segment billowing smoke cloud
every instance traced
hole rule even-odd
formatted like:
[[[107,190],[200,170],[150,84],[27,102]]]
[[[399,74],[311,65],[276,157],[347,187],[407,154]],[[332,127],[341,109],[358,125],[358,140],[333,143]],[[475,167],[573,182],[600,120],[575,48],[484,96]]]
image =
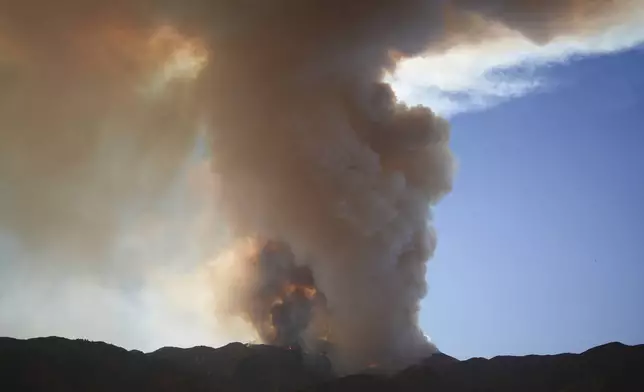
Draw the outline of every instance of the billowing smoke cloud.
[[[0,220],[27,248],[93,255],[97,259],[110,250],[122,218],[138,208],[150,208],[180,171],[193,148],[200,124],[208,130],[213,174],[218,184],[214,198],[236,243],[247,241],[235,275],[219,274],[227,279],[224,310],[252,322],[264,342],[315,347],[320,340],[331,342],[330,355],[338,371],[355,371],[373,362],[392,370],[435,351],[418,326],[419,301],[426,294],[425,265],[437,244],[431,225],[431,207],[450,191],[454,164],[448,147],[449,125],[427,108],[405,106],[382,77],[394,68],[398,59],[444,50],[461,42],[493,39],[515,30],[540,43],[561,35],[584,34],[617,23],[634,1],[458,1],[405,0],[342,1],[336,0],[204,1],[66,1],[49,3],[1,0],[0,5],[0,104]]]
[[[223,295],[218,295],[222,313],[238,314],[254,327],[260,340],[273,345],[302,349],[308,352],[326,352],[329,347],[328,308],[325,294],[318,290],[311,269],[305,265],[296,264],[295,256],[286,243],[249,238],[235,245],[229,255],[233,257],[227,261],[233,273],[222,271],[222,265],[225,261],[220,260],[214,265],[213,278],[220,281],[222,276],[237,281],[230,286],[233,290],[224,290]],[[226,296],[225,291],[229,291],[230,295]]]
[[[51,3],[36,1],[16,2],[3,0],[1,4],[0,29],[0,139],[0,221],[31,248],[51,251],[52,247],[82,253],[89,259],[107,251],[122,218],[137,206],[133,202],[140,200],[144,208],[152,209],[153,203],[165,190],[193,148],[198,119],[191,86],[187,83],[191,75],[182,72],[179,55],[200,50],[170,28],[154,30],[141,24],[123,2],[67,1]],[[155,94],[154,88],[166,90]]]

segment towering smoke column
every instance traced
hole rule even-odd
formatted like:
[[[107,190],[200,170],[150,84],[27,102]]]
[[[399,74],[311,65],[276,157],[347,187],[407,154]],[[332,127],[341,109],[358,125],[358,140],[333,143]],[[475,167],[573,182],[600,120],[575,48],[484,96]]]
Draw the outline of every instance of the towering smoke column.
[[[450,188],[452,169],[447,123],[423,107],[409,108],[397,101],[389,85],[381,82],[385,71],[392,68],[394,56],[415,54],[424,48],[436,23],[432,23],[431,2],[346,2],[322,1],[314,2],[277,2],[248,11],[240,6],[213,8],[213,57],[204,77],[209,87],[213,153],[212,164],[222,189],[218,199],[236,236],[265,238],[289,244],[296,263],[304,263],[311,269],[317,287],[325,294],[329,311],[328,325],[333,347],[330,354],[338,370],[356,370],[375,362],[387,368],[403,365],[431,353],[433,349],[416,323],[419,301],[425,294],[425,263],[433,251],[435,240],[426,222],[430,217],[429,205],[439,200]]]
[[[69,248],[91,245],[93,250],[115,234],[113,218],[143,193],[148,200],[161,190],[184,161],[200,121],[208,125],[212,153],[212,168],[220,189],[216,197],[234,237],[251,244],[242,258],[244,279],[229,281],[231,302],[225,309],[249,320],[266,343],[315,347],[327,338],[331,343],[330,355],[339,371],[354,371],[372,363],[394,370],[434,351],[417,324],[419,302],[426,293],[425,264],[435,250],[435,236],[429,224],[432,206],[450,191],[453,168],[447,123],[425,107],[409,107],[398,101],[390,86],[382,82],[385,73],[393,70],[398,59],[447,48],[460,43],[492,39],[512,29],[543,43],[562,34],[581,34],[617,23],[637,1],[468,1],[395,0],[129,1],[64,1],[45,6],[38,2],[1,0],[0,47],[16,65],[4,65],[18,76],[4,79],[0,97],[0,173],[2,184],[1,222],[31,246],[54,243],[64,234]],[[182,47],[207,49],[200,74],[177,75],[151,98],[136,87]],[[127,145],[131,153],[117,176],[103,149],[106,141],[113,147]],[[160,25],[173,26],[165,44],[153,51],[148,43]],[[94,242],[78,240],[88,235],[96,237]]]
[[[427,222],[431,217],[429,207],[450,190],[453,164],[448,147],[448,125],[425,107],[407,107],[397,101],[391,87],[381,82],[384,72],[392,69],[396,58],[411,56],[459,37],[460,42],[480,38],[469,34],[467,20],[476,20],[493,37],[496,25],[522,29],[526,34],[542,40],[592,24],[577,20],[577,16],[596,15],[594,2],[486,2],[380,1],[363,2],[325,1],[276,1],[256,6],[252,12],[228,2],[211,10],[213,59],[205,77],[210,90],[213,149],[213,169],[223,186],[219,201],[237,235],[283,241],[291,247],[297,263],[304,263],[311,269],[318,289],[326,295],[329,312],[328,326],[333,347],[330,354],[337,369],[351,371],[375,362],[388,369],[403,366],[433,351],[417,324],[418,304],[426,293],[425,264],[435,248],[435,238]]]

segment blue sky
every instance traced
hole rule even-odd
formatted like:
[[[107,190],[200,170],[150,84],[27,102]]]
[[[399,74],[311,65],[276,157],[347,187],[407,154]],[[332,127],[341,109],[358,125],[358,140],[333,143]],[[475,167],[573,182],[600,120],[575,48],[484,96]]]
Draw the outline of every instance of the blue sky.
[[[512,354],[578,352],[606,342],[619,341],[629,344],[644,344],[644,146],[644,51],[640,49],[623,53],[578,60],[537,69],[537,76],[549,82],[549,88],[482,111],[459,114],[452,118],[453,135],[452,146],[460,162],[452,194],[440,203],[435,212],[439,241],[438,250],[428,272],[430,290],[421,315],[421,323],[441,350],[459,358]]]

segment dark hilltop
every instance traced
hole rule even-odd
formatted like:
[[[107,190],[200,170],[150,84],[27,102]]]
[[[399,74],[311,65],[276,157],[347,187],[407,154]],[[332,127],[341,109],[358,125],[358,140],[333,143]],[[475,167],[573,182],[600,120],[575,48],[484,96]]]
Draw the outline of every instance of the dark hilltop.
[[[166,347],[150,353],[124,349],[107,343],[51,337],[25,340],[0,337],[0,391],[66,391],[117,391],[121,392],[160,391],[179,391],[186,392],[209,391],[239,392],[252,391],[429,391],[443,392],[478,391],[568,392],[607,391],[644,391],[644,345],[634,346],[612,343],[591,349],[581,354],[567,354],[517,357],[503,356],[490,359],[474,358],[462,362],[444,354],[437,354],[416,365],[394,375],[379,374],[377,367],[368,369],[360,374],[340,377],[334,374],[329,361],[324,356],[307,354],[297,349],[288,349],[269,346],[233,343],[217,349],[202,346],[185,349]]]

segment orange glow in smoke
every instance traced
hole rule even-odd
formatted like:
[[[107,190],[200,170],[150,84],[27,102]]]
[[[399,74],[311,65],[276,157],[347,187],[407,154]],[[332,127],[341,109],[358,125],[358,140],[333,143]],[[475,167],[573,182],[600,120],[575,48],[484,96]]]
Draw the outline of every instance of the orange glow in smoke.
[[[203,43],[196,39],[190,39],[183,36],[174,29],[168,26],[163,26],[156,31],[148,41],[148,45],[152,54],[157,56],[161,59],[160,76],[166,81],[174,78],[179,79],[195,79],[206,65],[208,57],[208,53]]]
[[[65,54],[58,57],[61,66],[73,74],[96,75],[116,81],[126,86],[152,85],[153,91],[157,91],[173,80],[191,80],[196,78],[207,64],[208,52],[202,40],[185,36],[170,26],[163,26],[153,29],[143,29],[112,21],[79,26],[79,33],[67,37]],[[42,62],[37,53],[31,53],[30,63]],[[51,66],[52,72],[58,72],[57,67]]]
[[[289,295],[297,291],[301,292],[308,299],[313,299],[317,293],[317,289],[315,287],[303,285],[298,285],[291,283],[285,286],[284,291],[285,295]]]

